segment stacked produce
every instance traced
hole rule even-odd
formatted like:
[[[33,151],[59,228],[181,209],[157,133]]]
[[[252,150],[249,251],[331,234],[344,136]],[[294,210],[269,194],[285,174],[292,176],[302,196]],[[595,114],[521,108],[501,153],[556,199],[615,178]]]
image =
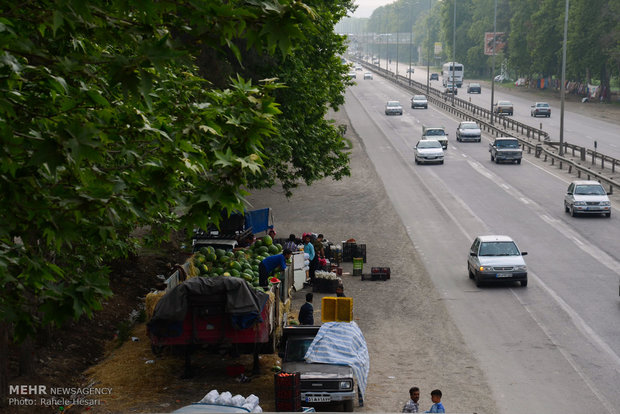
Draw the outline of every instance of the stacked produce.
[[[226,252],[222,249],[215,249],[212,247],[203,247],[191,257],[193,266],[198,270],[198,276],[205,277],[225,276],[230,277],[237,277],[246,280],[250,285],[256,289],[261,289],[259,286],[258,269],[260,262],[265,258],[272,255],[281,253],[283,249],[280,244],[273,244],[273,239],[269,236],[265,236],[258,240],[249,248]]]

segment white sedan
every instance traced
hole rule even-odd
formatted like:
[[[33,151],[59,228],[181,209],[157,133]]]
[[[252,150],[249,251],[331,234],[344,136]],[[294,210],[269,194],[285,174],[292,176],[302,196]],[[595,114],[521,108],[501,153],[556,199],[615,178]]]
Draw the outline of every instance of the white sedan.
[[[425,163],[435,163],[444,164],[444,151],[442,145],[438,140],[429,139],[419,140],[414,149],[415,159],[416,164]]]
[[[373,80],[373,74],[371,72],[367,72],[365,73],[364,74],[363,79],[365,80],[370,79],[368,80]]]

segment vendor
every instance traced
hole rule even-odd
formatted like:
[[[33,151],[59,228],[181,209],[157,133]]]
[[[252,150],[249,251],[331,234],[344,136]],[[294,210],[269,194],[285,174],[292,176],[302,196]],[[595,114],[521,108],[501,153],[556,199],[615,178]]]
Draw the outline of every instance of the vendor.
[[[284,249],[282,253],[280,254],[269,256],[264,259],[260,262],[258,270],[259,274],[259,286],[267,286],[269,277],[273,271],[277,269],[284,270],[286,269],[286,262],[290,259],[292,255],[292,251],[289,249]]]

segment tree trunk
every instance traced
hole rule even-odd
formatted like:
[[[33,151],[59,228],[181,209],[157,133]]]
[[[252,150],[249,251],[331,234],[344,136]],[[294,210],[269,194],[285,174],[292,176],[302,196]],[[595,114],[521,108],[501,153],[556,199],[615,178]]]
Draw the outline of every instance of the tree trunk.
[[[0,322],[0,408],[8,406],[8,369],[9,347],[8,332],[9,328],[7,324],[3,322]]]
[[[605,102],[609,104],[611,95],[610,90],[610,81],[608,73],[606,69],[606,65],[602,65],[600,74],[601,82],[602,93],[601,98],[601,102]]]
[[[34,355],[34,341],[32,337],[28,336],[23,342],[20,347],[19,368],[19,376],[25,376],[30,375],[34,373],[35,360]]]

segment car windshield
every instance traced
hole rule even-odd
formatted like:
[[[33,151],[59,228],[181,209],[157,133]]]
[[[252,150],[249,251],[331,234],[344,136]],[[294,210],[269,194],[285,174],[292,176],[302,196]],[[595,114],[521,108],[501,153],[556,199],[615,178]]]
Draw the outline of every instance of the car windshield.
[[[396,107],[400,106],[400,103],[397,101],[388,101],[387,104],[388,107]]]
[[[538,107],[549,107],[549,104],[545,103],[539,103],[535,105]]]
[[[504,106],[512,106],[512,103],[508,101],[501,101],[497,103],[499,104],[497,105]]]
[[[473,83],[469,85],[471,86],[469,87],[480,87],[480,85],[475,83]]]
[[[461,127],[463,129],[479,129],[477,125],[478,124],[472,123],[468,123],[466,124],[462,124]]]
[[[516,256],[520,255],[519,251],[515,243],[511,241],[507,242],[482,242],[480,246],[479,252],[479,256]]]
[[[437,141],[430,140],[426,140],[426,141],[423,140],[419,142],[417,146],[419,148],[440,148],[442,147],[441,144]]]
[[[575,187],[575,189],[574,194],[579,195],[606,195],[606,192],[601,185],[579,185]]]
[[[429,136],[441,136],[445,135],[443,130],[439,129],[429,129],[431,130],[427,130],[426,135]]]
[[[496,147],[499,148],[519,148],[519,146],[518,141],[512,140],[500,140],[496,141]]]
[[[286,343],[285,362],[302,362],[308,349],[312,342],[313,338],[301,338],[297,339],[289,338]]]
[[[412,98],[415,100],[424,100],[426,99],[425,96],[421,95],[416,95]]]

